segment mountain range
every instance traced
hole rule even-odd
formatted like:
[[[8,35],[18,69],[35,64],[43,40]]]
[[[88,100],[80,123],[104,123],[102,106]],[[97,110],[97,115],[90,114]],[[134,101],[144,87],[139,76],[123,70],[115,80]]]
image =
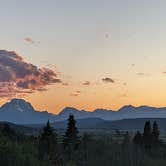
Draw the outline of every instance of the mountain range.
[[[62,110],[59,114],[53,114],[46,111],[39,111],[35,110],[31,104],[22,99],[12,99],[11,101],[6,103],[0,107],[0,121],[5,121],[18,124],[39,124],[44,123],[48,120],[53,123],[53,122],[64,121],[67,119],[70,114],[74,115],[76,119],[99,119],[107,121],[112,121],[126,119],[147,118],[166,118],[166,107],[160,108],[158,108],[146,106],[135,107],[131,105],[125,106],[120,109],[116,111],[103,109],[97,109],[91,112],[83,110],[78,110],[74,108],[70,107],[67,107]]]

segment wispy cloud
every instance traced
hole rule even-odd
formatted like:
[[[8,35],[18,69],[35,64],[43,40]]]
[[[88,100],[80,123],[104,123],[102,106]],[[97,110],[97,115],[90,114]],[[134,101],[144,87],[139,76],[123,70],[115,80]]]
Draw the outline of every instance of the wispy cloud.
[[[135,74],[139,75],[137,76],[150,76],[150,74],[149,73],[139,72]]]
[[[131,63],[131,67],[135,67],[135,66],[134,62],[132,65]]]
[[[75,93],[71,93],[70,96],[75,97],[76,97],[80,94]]]
[[[138,74],[136,75],[143,76],[147,74],[144,73],[140,72],[135,74]]]
[[[81,93],[81,91],[77,90],[79,91],[73,92],[75,93],[70,93],[70,96],[75,97],[79,96]]]
[[[0,96],[2,97],[11,96],[11,97],[17,94],[23,94],[32,93],[35,91],[44,91],[46,90],[46,86],[51,84],[58,83],[62,83],[62,82],[58,77],[56,72],[48,68],[39,68],[31,63],[25,62],[23,58],[19,55],[13,51],[1,50],[0,51]]]
[[[115,83],[115,80],[109,77],[105,77],[107,78],[103,78],[102,81],[105,83]]]
[[[62,85],[64,86],[68,86],[70,84],[66,82],[63,82]]]
[[[27,37],[23,39],[25,40],[23,41],[33,44],[35,43],[33,39],[29,37]]]
[[[125,82],[124,81],[123,86],[126,86],[128,84]]]
[[[123,95],[122,93],[119,97],[123,98],[127,97],[127,94],[125,92]]]
[[[90,81],[86,81],[82,84],[87,86],[91,84],[91,82]]]

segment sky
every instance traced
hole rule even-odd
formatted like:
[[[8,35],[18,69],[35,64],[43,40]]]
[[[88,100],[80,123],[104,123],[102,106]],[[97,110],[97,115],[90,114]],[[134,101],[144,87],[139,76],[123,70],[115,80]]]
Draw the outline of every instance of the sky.
[[[23,98],[31,103],[38,111],[46,110],[53,113],[57,113],[67,106],[92,111],[97,108],[102,108],[116,110],[125,105],[131,104],[136,106],[145,105],[160,107],[166,106],[165,102],[166,94],[166,32],[165,34],[166,26],[166,0],[160,0],[83,0],[27,0],[0,0],[0,18],[1,22],[0,31],[0,103],[1,105],[12,98]]]

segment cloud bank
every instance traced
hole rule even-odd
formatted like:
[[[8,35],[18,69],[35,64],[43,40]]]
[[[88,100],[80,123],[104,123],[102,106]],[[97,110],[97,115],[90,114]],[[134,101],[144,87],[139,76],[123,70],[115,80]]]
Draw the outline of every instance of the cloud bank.
[[[23,94],[32,93],[35,91],[44,91],[46,90],[46,86],[52,84],[57,83],[61,83],[62,81],[61,80],[57,78],[57,74],[52,70],[48,68],[39,68],[36,66],[30,63],[25,62],[23,58],[13,51],[1,50],[0,51],[0,97],[12,97],[18,94]]]

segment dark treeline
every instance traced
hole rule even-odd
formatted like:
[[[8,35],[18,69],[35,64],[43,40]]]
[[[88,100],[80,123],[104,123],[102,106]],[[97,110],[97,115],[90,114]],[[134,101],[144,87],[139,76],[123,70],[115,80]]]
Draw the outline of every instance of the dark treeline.
[[[46,125],[42,130],[40,136],[27,136],[18,133],[12,129],[11,129],[9,125],[4,123],[4,124],[0,126],[0,165],[5,166],[102,166],[100,165],[107,166],[166,166],[166,147],[164,143],[160,139],[160,133],[159,128],[157,122],[154,122],[152,127],[150,121],[145,122],[144,132],[140,133],[138,130],[133,137],[127,131],[125,134],[121,134],[118,130],[118,136],[112,137],[109,136],[97,137],[84,133],[81,137],[76,126],[76,122],[73,115],[69,115],[68,124],[65,134],[62,136],[58,136],[48,121]],[[116,139],[118,137],[121,139]]]

